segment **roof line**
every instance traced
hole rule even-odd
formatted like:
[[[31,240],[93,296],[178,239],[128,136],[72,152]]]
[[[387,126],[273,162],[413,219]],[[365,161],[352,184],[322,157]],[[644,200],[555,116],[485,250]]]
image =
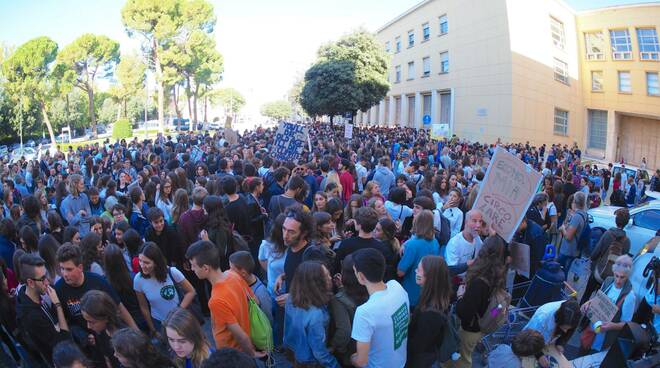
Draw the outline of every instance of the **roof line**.
[[[423,6],[435,0],[424,0],[410,8],[404,12],[400,14],[379,28],[377,29],[375,33],[379,33],[383,30],[414,11]]]
[[[660,1],[653,1],[649,2],[643,2],[627,4],[617,5],[613,5],[611,6],[584,10],[577,13],[578,15],[592,13],[599,12],[607,10],[611,10],[631,8],[645,7],[654,6],[660,6]]]

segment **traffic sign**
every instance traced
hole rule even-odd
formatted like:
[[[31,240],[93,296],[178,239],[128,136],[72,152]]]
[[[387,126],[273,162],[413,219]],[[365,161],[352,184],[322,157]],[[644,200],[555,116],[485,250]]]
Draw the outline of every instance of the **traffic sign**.
[[[423,124],[426,125],[430,124],[431,122],[431,116],[427,114],[428,115],[424,115],[423,120]]]

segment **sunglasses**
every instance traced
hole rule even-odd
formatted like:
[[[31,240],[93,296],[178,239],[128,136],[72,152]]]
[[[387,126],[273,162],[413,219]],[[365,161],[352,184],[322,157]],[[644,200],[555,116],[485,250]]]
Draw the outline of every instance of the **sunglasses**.
[[[38,278],[29,278],[29,279],[34,281],[37,282],[43,282],[47,279],[47,275],[44,275],[43,277],[36,279]]]

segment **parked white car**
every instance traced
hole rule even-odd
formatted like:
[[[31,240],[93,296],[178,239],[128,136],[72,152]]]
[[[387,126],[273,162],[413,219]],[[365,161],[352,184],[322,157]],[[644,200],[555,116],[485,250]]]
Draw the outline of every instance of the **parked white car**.
[[[631,248],[630,253],[636,255],[639,251],[649,239],[653,238],[660,227],[660,200],[653,200],[639,205],[630,209],[630,215],[631,219],[628,225],[624,229],[631,242]],[[592,229],[598,228],[605,230],[615,226],[615,217],[614,212],[621,207],[609,206],[602,206],[588,210],[588,213],[593,220],[590,225]]]

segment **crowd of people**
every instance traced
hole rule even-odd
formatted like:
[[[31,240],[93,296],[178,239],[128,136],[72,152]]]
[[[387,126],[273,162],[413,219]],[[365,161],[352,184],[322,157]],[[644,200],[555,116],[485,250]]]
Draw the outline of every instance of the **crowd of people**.
[[[0,352],[7,364],[28,360],[32,367],[257,367],[271,363],[273,354],[280,353],[295,367],[431,367],[437,362],[456,367],[471,367],[473,351],[500,313],[489,308],[504,292],[509,261],[509,246],[473,207],[491,157],[500,145],[545,176],[543,182],[513,240],[530,245],[530,279],[558,263],[565,273],[574,259],[584,254],[580,239],[587,222],[586,209],[602,205],[611,191],[611,203],[623,197],[623,206],[643,200],[644,190],[659,190],[660,170],[650,180],[616,175],[610,188],[611,168],[582,163],[581,150],[576,146],[468,142],[455,137],[440,141],[431,140],[425,130],[380,127],[354,128],[352,140],[345,139],[342,127],[317,123],[310,125],[310,141],[296,162],[280,161],[271,155],[276,131],[262,128],[247,132],[231,143],[220,133],[191,134],[86,145],[32,161],[2,162],[2,219],[0,223],[0,336],[7,349]],[[624,232],[630,216],[624,207],[616,215],[617,228],[609,229],[590,253],[595,268],[585,294],[602,289],[620,308],[615,320],[603,325],[582,353],[606,348],[617,330],[633,318],[635,301],[628,278],[631,269],[630,242]],[[493,367],[516,367],[528,356],[549,367],[542,350],[549,345],[563,346],[576,329],[590,302],[585,300],[552,301],[540,307],[527,328],[509,344],[492,351]],[[651,324],[660,327],[655,291],[649,298]],[[547,244],[557,247],[557,257],[548,257]]]

